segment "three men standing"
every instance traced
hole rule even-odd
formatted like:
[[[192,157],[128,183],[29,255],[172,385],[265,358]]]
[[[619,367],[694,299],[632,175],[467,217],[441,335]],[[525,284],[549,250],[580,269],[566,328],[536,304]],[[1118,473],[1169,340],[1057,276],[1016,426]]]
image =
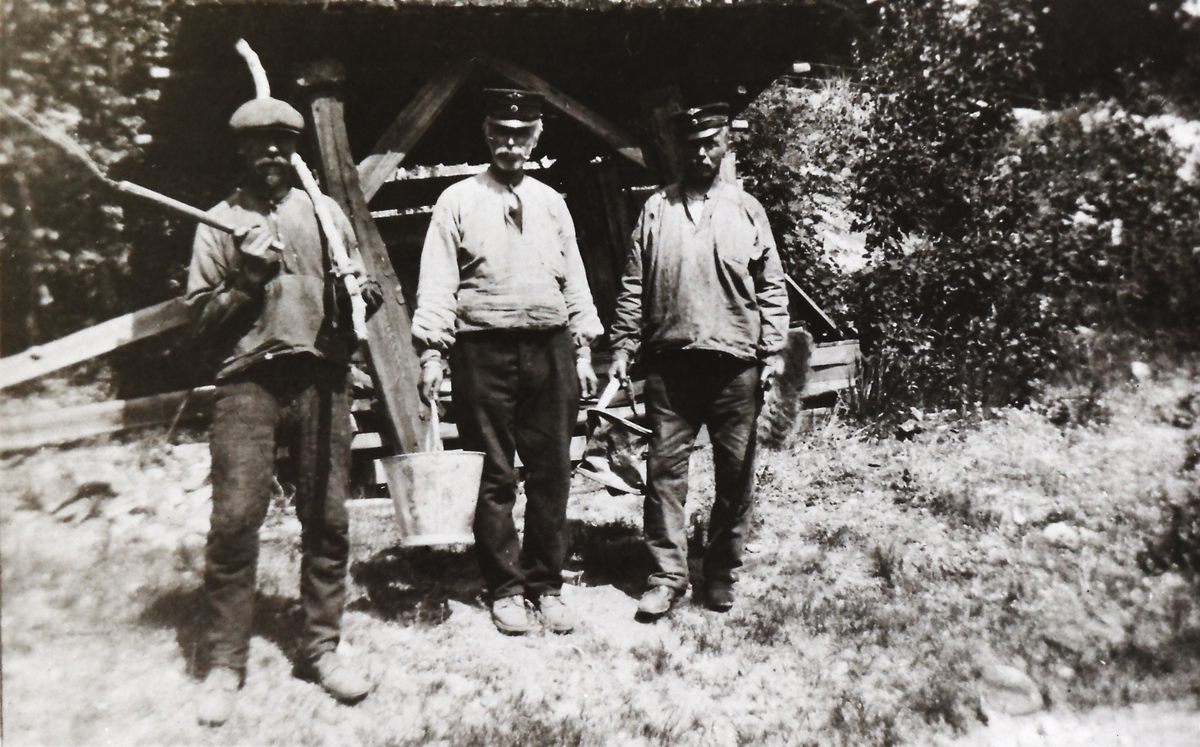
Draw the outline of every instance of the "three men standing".
[[[787,294],[782,268],[764,208],[736,184],[720,179],[720,164],[728,148],[729,108],[723,103],[683,111],[674,119],[681,142],[685,143],[686,173],[682,182],[656,192],[646,202],[634,233],[611,337],[616,354],[608,375],[624,379],[635,353],[645,372],[646,411],[651,426],[643,531],[656,568],[638,607],[639,619],[652,620],[666,614],[688,588],[686,499],[690,450],[701,426],[706,426],[713,446],[716,490],[703,562],[707,605],[718,612],[731,609],[754,497],[755,422],[761,407],[762,393],[779,370],[788,327]]]
[[[212,622],[208,634],[212,663],[198,708],[201,723],[218,726],[229,718],[245,675],[253,617],[259,530],[274,492],[276,445],[286,443],[295,466],[297,515],[302,525],[301,605],[304,615],[296,673],[314,681],[343,703],[358,701],[370,692],[369,682],[336,654],[346,593],[349,534],[346,504],[351,456],[349,357],[355,340],[349,300],[328,255],[311,199],[293,185],[291,159],[304,118],[285,101],[260,97],[241,106],[229,121],[246,165],[246,184],[209,212],[240,230],[232,237],[201,224],[195,237],[186,297],[200,338],[220,359],[211,438],[213,505],[206,550],[205,591]],[[347,247],[357,246],[351,226],[336,203],[323,196]],[[370,308],[382,300],[377,286],[366,281],[363,295]]]
[[[482,128],[493,159],[488,170],[445,189],[436,204],[422,253],[413,335],[422,355],[422,397],[435,407],[444,356],[449,355],[453,380],[452,395],[462,448],[484,452],[485,459],[474,525],[476,550],[492,605],[492,621],[501,632],[518,636],[536,628],[526,602],[539,611],[547,628],[560,634],[572,631],[575,620],[561,599],[562,569],[567,549],[566,510],[572,470],[569,447],[581,397],[595,394],[597,380],[591,365],[590,344],[603,330],[589,289],[570,214],[561,195],[524,171],[542,130],[540,95],[523,91],[495,90]],[[519,454],[527,470],[524,542],[519,539],[513,516],[518,480],[513,454]]]

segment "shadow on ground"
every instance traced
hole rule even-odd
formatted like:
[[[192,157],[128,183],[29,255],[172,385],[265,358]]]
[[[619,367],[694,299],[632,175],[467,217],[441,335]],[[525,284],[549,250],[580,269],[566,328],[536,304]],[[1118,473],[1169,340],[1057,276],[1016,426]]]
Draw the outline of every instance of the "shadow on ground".
[[[483,591],[483,581],[473,552],[464,552],[432,547],[392,547],[381,551],[366,560],[353,563],[350,571],[353,582],[366,592],[366,596],[351,602],[348,609],[373,613],[386,620],[439,624],[449,617],[448,601],[452,600],[466,604],[477,604]]]
[[[653,569],[652,557],[645,545],[640,529],[623,523],[592,525],[576,519],[568,522],[569,539],[571,551],[566,570],[581,572],[580,583],[586,586],[611,586],[634,598],[639,597],[646,588],[646,579]]]
[[[187,664],[188,676],[203,679],[211,665],[208,648],[204,642],[209,618],[202,588],[188,589],[176,589],[163,593],[148,604],[138,620],[140,624],[158,628],[173,628],[176,632],[176,639]],[[297,642],[303,618],[299,600],[273,595],[256,594],[252,635],[262,637],[274,643],[292,664],[297,663],[298,647]]]

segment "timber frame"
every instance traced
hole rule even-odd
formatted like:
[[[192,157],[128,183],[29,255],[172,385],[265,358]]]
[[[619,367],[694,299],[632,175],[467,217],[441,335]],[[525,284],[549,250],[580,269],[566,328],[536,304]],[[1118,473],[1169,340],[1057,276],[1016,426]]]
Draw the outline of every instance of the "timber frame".
[[[479,87],[510,84],[543,93],[551,113],[537,177],[566,193],[576,222],[584,261],[602,319],[610,321],[633,222],[642,198],[677,177],[679,164],[667,120],[683,103],[722,98],[740,108],[797,59],[839,59],[826,29],[846,22],[838,2],[817,0],[738,3],[735,9],[711,2],[673,3],[500,2],[486,7],[447,7],[443,2],[308,0],[191,0],[186,4],[172,78],[151,128],[158,133],[148,158],[205,176],[217,195],[231,182],[231,163],[212,154],[233,151],[223,120],[250,93],[249,80],[231,42],[244,35],[260,53],[275,84],[294,83],[286,96],[305,113],[323,187],[350,217],[368,272],[382,282],[386,304],[370,321],[366,363],[374,378],[361,391],[375,399],[356,404],[356,416],[376,416],[375,424],[356,437],[356,449],[375,455],[416,450],[428,423],[416,395],[419,370],[410,331],[419,249],[432,201],[451,179],[475,172],[487,158],[479,131]],[[188,320],[184,304],[177,298],[0,360],[0,388],[12,386],[182,326]],[[204,415],[208,389],[109,403],[55,419],[12,420],[0,449],[21,448]],[[839,369],[813,381],[827,392],[853,381],[856,352],[833,354]],[[826,324],[824,339],[838,339],[831,321],[796,287],[792,300],[811,305],[802,317],[815,333]],[[408,102],[387,121],[381,114],[395,102]],[[186,195],[198,202],[214,202],[213,196]],[[453,424],[445,424],[442,435],[453,437]]]

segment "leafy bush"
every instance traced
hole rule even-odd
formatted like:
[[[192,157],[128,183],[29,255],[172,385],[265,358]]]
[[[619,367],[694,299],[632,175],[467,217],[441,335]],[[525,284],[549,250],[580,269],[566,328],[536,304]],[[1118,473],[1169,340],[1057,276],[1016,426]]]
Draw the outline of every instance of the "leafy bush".
[[[1019,109],[1032,86],[1038,30],[1028,4],[1015,1],[972,4],[906,1],[880,5],[879,26],[860,43],[861,85],[836,80],[818,91],[773,88],[751,109],[742,164],[746,186],[763,201],[778,232],[786,269],[838,318],[856,328],[867,358],[855,406],[865,416],[907,416],[910,409],[973,408],[1026,402],[1068,366],[1082,364],[1072,347],[1096,330],[1145,336],[1170,344],[1194,345],[1200,314],[1199,190],[1181,174],[1184,159],[1165,132],[1173,107],[1152,85],[1133,85],[1117,100],[1085,96],[1060,111],[1045,113]],[[822,246],[821,218],[848,210],[866,234],[867,266],[848,275]]]

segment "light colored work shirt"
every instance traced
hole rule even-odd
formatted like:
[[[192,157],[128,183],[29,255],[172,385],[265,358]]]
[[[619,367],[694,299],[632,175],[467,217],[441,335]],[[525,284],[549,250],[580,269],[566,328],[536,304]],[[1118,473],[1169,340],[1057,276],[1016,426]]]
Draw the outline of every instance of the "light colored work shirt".
[[[489,170],[448,187],[437,200],[423,248],[415,314],[411,327],[419,349],[446,352],[459,332],[499,329],[529,329],[569,327],[578,348],[587,348],[603,331],[590,291],[576,240],[573,222],[563,198],[552,188],[526,174],[514,188],[497,181]]]
[[[308,353],[340,362],[348,361],[354,339],[348,301],[338,305],[328,257],[312,202],[304,191],[293,188],[276,204],[242,188],[208,212],[212,216],[239,228],[265,223],[283,246],[279,272],[262,287],[252,287],[239,276],[243,256],[230,235],[203,224],[196,229],[185,299],[202,339],[216,347],[221,361],[217,379],[227,378],[259,361],[286,354]],[[357,244],[351,225],[335,201],[323,196],[349,252],[357,257]]]
[[[780,351],[784,346],[789,321],[784,273],[765,211],[759,203],[737,185],[718,179],[705,194],[688,202],[679,184],[655,192],[646,202],[633,235],[633,247],[626,264],[612,332],[613,348],[646,355],[674,350],[707,350],[721,352],[746,360],[756,360]]]

